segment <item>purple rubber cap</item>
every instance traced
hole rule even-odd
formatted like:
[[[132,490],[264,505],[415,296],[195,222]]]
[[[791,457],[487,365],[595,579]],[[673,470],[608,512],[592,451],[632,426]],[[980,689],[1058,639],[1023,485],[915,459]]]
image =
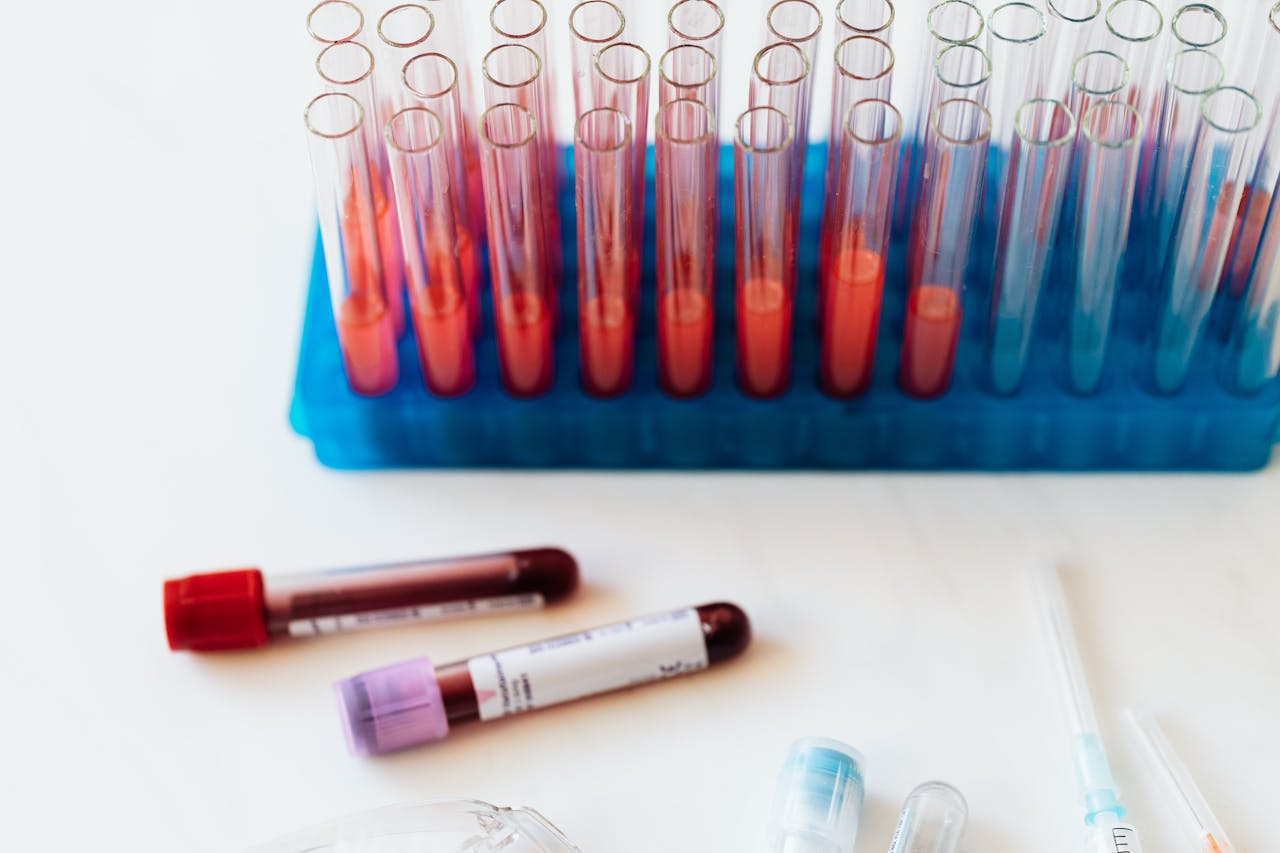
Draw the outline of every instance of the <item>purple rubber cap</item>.
[[[428,658],[422,657],[362,673],[334,684],[349,748],[356,756],[371,756],[444,739],[449,733],[448,719],[434,668]]]

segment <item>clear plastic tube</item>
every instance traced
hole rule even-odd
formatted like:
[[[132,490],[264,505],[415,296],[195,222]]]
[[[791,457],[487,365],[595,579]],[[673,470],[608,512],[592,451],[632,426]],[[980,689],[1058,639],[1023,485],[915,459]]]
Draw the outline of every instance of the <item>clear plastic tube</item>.
[[[358,100],[345,93],[327,93],[312,100],[305,111],[316,192],[321,236],[338,337],[348,384],[356,393],[372,397],[392,390],[399,378],[394,321],[385,296],[378,214],[378,188],[374,181],[364,127],[368,114]]]
[[[631,198],[634,174],[631,147],[631,121],[624,113],[611,108],[597,108],[579,116],[575,136],[575,175],[578,236],[577,243],[579,278],[579,345],[582,385],[587,394],[596,397],[615,397],[625,392],[633,382],[635,310],[630,295],[629,271],[638,264],[639,247],[634,241]]]
[[[657,285],[658,289],[657,330],[659,382],[665,393],[686,399],[704,393],[711,387],[714,319],[714,290],[718,220],[718,139],[716,117],[705,105],[691,99],[666,102],[658,111],[656,126]]]
[[[923,159],[920,198],[912,226],[908,301],[898,383],[905,394],[920,398],[936,397],[945,392],[951,381],[962,316],[962,299],[984,179],[991,127],[989,111],[975,100],[952,99],[939,104],[934,111]]]
[[[790,382],[792,306],[796,277],[797,230],[788,220],[794,216],[793,198],[799,193],[792,149],[794,141],[792,120],[783,112],[771,106],[757,106],[739,116],[735,138],[735,267],[737,315],[737,380],[742,391],[753,398],[769,398],[784,394]]]
[[[312,38],[321,43],[329,44],[352,40],[359,37],[364,28],[364,16],[359,7],[347,0],[325,0],[311,9],[306,19],[307,31]]]
[[[1093,105],[1080,119],[1082,141],[1078,144],[1076,202],[1073,242],[1074,265],[1067,358],[1069,386],[1077,394],[1092,394],[1099,388],[1106,357],[1116,291],[1126,250],[1144,126],[1142,117],[1132,106],[1119,101],[1104,101]]]
[[[626,27],[626,18],[619,6],[608,0],[586,0],[573,7],[569,17],[575,114],[579,116],[597,106],[593,102],[594,89],[591,78],[594,73],[594,55],[605,46],[621,38]]]
[[[410,107],[395,114],[385,129],[405,260],[409,300],[424,382],[431,393],[443,397],[457,397],[470,390],[476,377],[467,284],[464,277],[453,196],[454,179],[446,128],[437,114],[423,107]]]
[[[552,309],[546,295],[554,289],[549,285],[541,183],[538,174],[537,120],[531,111],[517,104],[497,104],[482,114],[480,122],[481,160],[485,189],[491,278],[500,367],[504,388],[515,397],[534,397],[546,392],[553,383],[552,332]]]
[[[1036,99],[1026,101],[1015,115],[1016,133],[999,199],[996,258],[992,287],[992,311],[987,352],[988,378],[993,390],[1001,394],[1016,393],[1024,376],[1038,299],[1047,277],[1049,255],[1055,240],[1076,131],[1076,121],[1066,105],[1056,100]]]
[[[1250,270],[1226,355],[1226,385],[1236,393],[1247,394],[1257,393],[1272,383],[1280,373],[1280,200],[1280,180],[1267,193],[1269,203],[1263,212],[1266,216],[1255,257],[1251,258]]]
[[[834,196],[827,227],[830,233],[831,261],[821,267],[822,309],[820,376],[823,391],[834,398],[850,398],[865,392],[871,383],[892,220],[891,205],[894,197],[901,147],[902,121],[900,113],[885,100],[862,100],[852,105],[840,130],[844,138],[833,184]]]
[[[1226,262],[1231,237],[1240,212],[1245,186],[1255,166],[1258,140],[1255,132],[1261,119],[1261,109],[1251,93],[1235,87],[1221,87],[1203,99],[1201,122],[1163,278],[1164,286],[1153,363],[1153,386],[1158,393],[1173,394],[1182,388],[1191,365],[1194,352]]]
[[[471,158],[467,151],[464,109],[460,101],[460,79],[456,65],[449,57],[439,53],[425,53],[411,59],[402,67],[402,86],[414,99],[415,104],[431,109],[440,119],[444,127],[452,187],[467,188],[463,192],[451,191],[449,199],[454,208],[453,216],[457,230],[457,247],[473,334],[478,331],[481,323],[481,272],[479,254],[483,240],[483,231],[476,228],[476,218],[484,219],[483,207],[473,208],[475,192],[471,186],[480,180],[478,172],[473,175],[468,171]]]
[[[965,799],[957,789],[948,784],[934,781],[919,785],[909,795],[904,805],[888,853],[958,853],[966,827],[968,811]]]
[[[365,138],[368,166],[374,188],[379,250],[382,256],[381,269],[385,302],[391,313],[397,337],[403,333],[405,327],[403,258],[392,195],[386,152],[377,122],[378,106],[374,86],[374,56],[367,47],[354,40],[329,45],[317,56],[316,67],[328,92],[345,94],[358,101],[364,114],[360,130]]]
[[[679,44],[667,50],[659,60],[659,105],[676,100],[695,100],[701,102],[714,114],[718,115],[719,97],[718,69],[715,55],[701,45],[693,44]]]
[[[897,14],[893,0],[838,0],[835,11],[835,20],[837,27],[837,42],[857,35],[875,36],[887,43],[892,43],[892,29]]]

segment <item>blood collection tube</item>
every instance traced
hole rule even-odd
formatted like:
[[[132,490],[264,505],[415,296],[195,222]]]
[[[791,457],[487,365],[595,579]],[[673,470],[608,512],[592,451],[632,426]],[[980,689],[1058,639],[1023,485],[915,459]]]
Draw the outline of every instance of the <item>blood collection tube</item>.
[[[714,290],[718,221],[718,143],[716,117],[706,105],[694,100],[682,99],[664,103],[657,113],[656,171],[657,281],[658,293],[657,332],[659,383],[666,394],[682,398],[696,397],[710,389],[713,368]]]
[[[608,398],[623,394],[633,382],[635,314],[628,271],[638,266],[639,247],[634,242],[631,197],[634,174],[630,120],[624,113],[608,107],[590,110],[578,118],[575,136],[575,173],[578,237],[577,241],[579,280],[579,346],[582,387],[589,396]]]
[[[334,684],[350,751],[359,756],[377,755],[445,739],[454,725],[476,721],[489,721],[599,694],[699,671],[740,655],[750,643],[751,629],[747,615],[734,604],[714,603],[653,615],[495,652],[436,667],[425,656],[366,672]]]
[[[805,738],[792,744],[786,761],[779,775],[770,816],[768,853],[853,853],[865,794],[864,771],[865,760],[857,750],[841,742],[825,738]]]
[[[713,114],[718,115],[718,96],[719,90],[717,60],[709,50],[697,44],[679,44],[667,50],[659,59],[659,106],[677,100],[691,100],[703,103]]]
[[[365,116],[359,132],[365,137],[367,158],[375,204],[378,249],[381,256],[381,274],[385,303],[391,313],[397,338],[405,329],[404,304],[404,276],[403,261],[386,153],[379,127],[378,116],[384,114],[379,110],[373,82],[375,64],[373,55],[367,47],[355,41],[332,43],[317,56],[316,66],[328,92],[346,94],[358,102]]]
[[[892,0],[838,0],[835,11],[835,20],[837,27],[837,42],[855,36],[874,36],[887,43],[892,43],[892,29],[896,16],[896,9]]]
[[[991,321],[986,355],[989,385],[999,394],[1012,394],[1019,388],[1025,371],[1038,300],[1048,277],[1049,257],[1055,241],[1076,132],[1076,122],[1067,106],[1058,100],[1034,99],[1026,101],[1015,115],[1015,134],[1004,184],[999,188],[997,241],[992,286]]]
[[[898,111],[885,100],[862,100],[852,106],[839,132],[843,139],[835,184],[836,199],[829,224],[831,260],[821,268],[821,336],[820,379],[824,392],[839,399],[862,394],[870,385],[877,339],[892,217],[891,204],[894,197],[901,146],[902,119]]]
[[[489,108],[481,117],[481,161],[485,188],[491,280],[500,369],[505,390],[517,397],[537,397],[550,389],[554,378],[552,343],[552,311],[546,300],[550,290],[542,216],[529,214],[543,209],[536,137],[536,119],[530,111],[516,104],[499,104]]]
[[[329,44],[353,40],[359,37],[364,28],[364,15],[358,6],[348,0],[324,0],[311,9],[306,20],[308,34],[317,41],[324,44]]]
[[[1081,118],[1076,171],[1076,204],[1072,239],[1073,273],[1067,356],[1069,388],[1077,394],[1092,394],[1099,388],[1105,363],[1116,291],[1122,269],[1131,221],[1131,208],[1144,129],[1142,116],[1131,106],[1121,101],[1104,101],[1093,105]]]
[[[934,111],[923,160],[920,197],[912,228],[908,304],[900,362],[899,385],[903,392],[917,398],[937,397],[946,391],[951,381],[962,316],[962,297],[969,266],[972,240],[982,192],[991,127],[989,111],[974,100],[953,99],[942,102]]]
[[[1258,138],[1254,132],[1261,120],[1261,108],[1252,94],[1238,87],[1221,87],[1205,97],[1201,106],[1202,118],[1164,274],[1151,380],[1157,393],[1173,394],[1183,387],[1226,262],[1230,242],[1241,208],[1244,190],[1256,164]]]
[[[473,176],[470,172],[471,157],[467,152],[466,112],[460,100],[460,79],[456,63],[443,53],[429,52],[410,58],[402,67],[400,84],[415,104],[429,109],[438,116],[442,124],[444,137],[441,141],[449,168],[450,192],[448,197],[456,230],[456,250],[466,297],[466,303],[472,334],[478,333],[481,325],[481,266],[479,262],[483,232],[475,228],[476,212],[483,219],[483,206],[477,211],[472,208],[473,196],[471,184],[480,180],[478,166]]]
[[[769,105],[750,108],[739,117],[735,137],[735,259],[737,339],[737,381],[742,391],[753,398],[771,398],[783,394],[790,383],[792,307],[796,279],[797,229],[789,220],[796,214],[792,199],[799,195],[793,150],[793,123],[785,113]]]
[[[595,54],[605,46],[622,38],[626,25],[626,18],[619,6],[609,0],[585,0],[573,7],[569,15],[573,85],[575,104],[575,115],[581,115],[598,106],[593,101],[596,89],[592,82]]]
[[[424,383],[430,392],[441,397],[457,397],[470,390],[476,377],[469,305],[471,298],[463,271],[459,229],[454,216],[454,178],[443,124],[438,115],[423,107],[411,107],[394,114],[385,131],[390,154],[390,164],[404,250],[410,305]]]
[[[578,566],[572,556],[559,548],[538,548],[483,555],[424,560],[331,570],[297,575],[267,576],[255,568],[197,574],[164,582],[164,600],[167,637],[171,649],[207,652],[255,648],[284,637],[307,637],[419,621],[532,609],[563,600],[579,586]]]
[[[312,100],[305,112],[315,184],[321,236],[337,334],[348,384],[358,395],[375,396],[387,393],[397,384],[399,373],[394,320],[385,295],[378,213],[378,192],[373,178],[364,126],[368,116],[359,101],[344,93],[327,93]]]
[[[945,783],[934,781],[919,785],[909,795],[904,805],[888,853],[956,853],[963,837],[967,821],[967,804],[962,794],[955,788]]]

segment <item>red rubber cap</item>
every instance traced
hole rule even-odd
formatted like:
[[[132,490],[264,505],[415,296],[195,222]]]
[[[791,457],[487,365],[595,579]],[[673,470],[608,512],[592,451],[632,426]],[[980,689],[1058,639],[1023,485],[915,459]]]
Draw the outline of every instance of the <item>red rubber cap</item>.
[[[264,613],[263,575],[255,568],[194,575],[164,582],[164,598],[166,628],[170,650],[217,651],[255,648],[269,642]]]

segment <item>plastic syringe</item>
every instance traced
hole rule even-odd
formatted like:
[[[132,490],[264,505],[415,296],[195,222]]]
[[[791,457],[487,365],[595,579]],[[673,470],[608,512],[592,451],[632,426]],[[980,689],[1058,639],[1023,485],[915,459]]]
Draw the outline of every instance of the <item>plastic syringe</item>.
[[[1146,712],[1129,709],[1124,713],[1132,735],[1153,775],[1158,780],[1172,811],[1177,814],[1186,837],[1193,842],[1201,853],[1236,853],[1234,847],[1189,772],[1168,741],[1155,718]]]
[[[1099,729],[1075,634],[1070,621],[1057,569],[1045,566],[1035,577],[1040,609],[1055,672],[1058,679],[1070,732],[1071,753],[1082,801],[1085,807],[1086,840],[1085,849],[1089,853],[1143,853],[1136,828],[1124,821],[1126,810],[1122,807]]]

